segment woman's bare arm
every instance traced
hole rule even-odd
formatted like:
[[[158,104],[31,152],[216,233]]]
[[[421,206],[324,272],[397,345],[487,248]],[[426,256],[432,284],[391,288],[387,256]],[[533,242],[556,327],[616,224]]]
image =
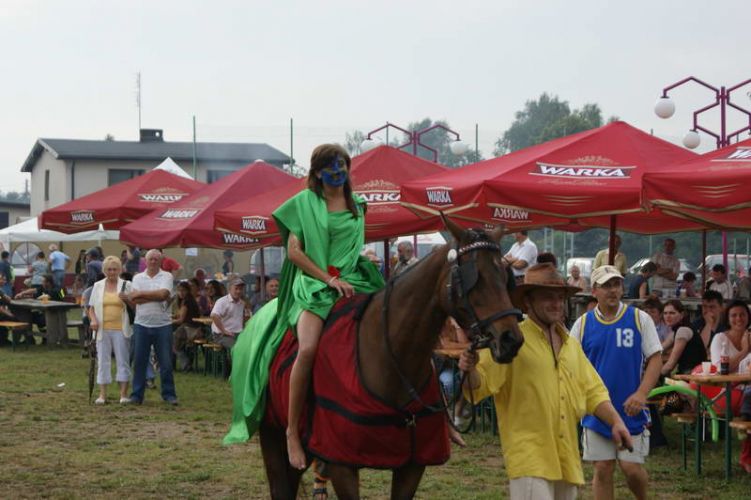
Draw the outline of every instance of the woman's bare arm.
[[[290,261],[308,275],[327,283],[332,278],[329,274],[318,267],[305,253],[301,242],[295,235],[291,233],[288,239],[288,248],[287,246],[288,257]]]

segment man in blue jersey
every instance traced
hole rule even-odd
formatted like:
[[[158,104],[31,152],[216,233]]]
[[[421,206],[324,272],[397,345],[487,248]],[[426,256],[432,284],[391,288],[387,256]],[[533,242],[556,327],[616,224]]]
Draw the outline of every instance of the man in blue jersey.
[[[621,302],[623,294],[623,277],[615,266],[605,265],[594,270],[591,275],[593,295],[599,300],[596,308],[579,318],[571,329],[571,336],[579,340],[585,354],[595,368],[609,391],[612,403],[618,411],[632,436],[633,450],[618,450],[611,440],[610,427],[594,416],[588,415],[582,421],[583,459],[594,462],[593,490],[595,499],[610,499],[614,497],[613,476],[617,459],[626,479],[628,486],[636,498],[643,499],[647,497],[648,476],[643,464],[649,450],[648,412],[646,408],[647,396],[658,380],[662,364],[661,357],[661,344],[653,321],[647,313]]]

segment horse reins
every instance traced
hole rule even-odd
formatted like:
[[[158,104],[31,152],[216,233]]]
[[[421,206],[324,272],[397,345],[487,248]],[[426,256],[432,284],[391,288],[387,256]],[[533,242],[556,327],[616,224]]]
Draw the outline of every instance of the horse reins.
[[[476,264],[476,257],[462,264],[460,257],[483,250],[501,253],[500,245],[490,241],[478,239],[466,245],[449,250],[448,260],[451,264],[447,286],[449,290],[448,297],[451,313],[461,327],[469,331],[471,339],[470,353],[488,346],[492,340],[492,335],[485,332],[486,328],[496,321],[505,317],[514,316],[520,321],[522,317],[521,311],[515,308],[499,311],[483,319],[479,318],[469,299],[469,293],[477,283],[479,276]],[[389,331],[389,305],[394,279],[387,282],[384,292],[384,301],[382,311],[383,331],[385,346],[394,369],[410,399],[402,408],[408,407],[411,402],[417,402],[426,410],[432,413],[449,411],[447,405],[442,396],[439,406],[429,405],[422,400],[418,392],[400,368],[391,346]],[[407,425],[416,426],[415,414],[411,414],[407,419]],[[468,314],[470,323],[467,327],[462,310]],[[460,387],[464,384],[467,373],[463,374]],[[450,425],[458,430],[451,417],[449,421]],[[466,432],[474,422],[474,411],[473,418],[468,428],[461,432]],[[471,405],[475,406],[472,398]],[[455,293],[458,300],[454,299]]]

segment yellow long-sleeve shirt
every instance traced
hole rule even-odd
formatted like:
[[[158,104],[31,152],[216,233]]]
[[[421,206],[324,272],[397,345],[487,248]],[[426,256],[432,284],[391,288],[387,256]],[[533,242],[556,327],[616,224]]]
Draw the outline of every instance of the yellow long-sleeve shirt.
[[[518,354],[510,364],[495,364],[487,348],[481,351],[477,370],[482,384],[474,392],[474,402],[493,395],[499,421],[500,437],[509,479],[528,476],[538,477],[553,481],[560,480],[579,485],[584,484],[584,479],[578,445],[577,424],[585,414],[593,414],[599,404],[609,400],[608,392],[597,373],[585,356],[578,341],[570,337],[563,326],[556,328],[563,341],[556,362],[550,342],[539,326],[528,318],[519,325],[525,341]],[[465,396],[469,399],[469,392],[465,390]]]

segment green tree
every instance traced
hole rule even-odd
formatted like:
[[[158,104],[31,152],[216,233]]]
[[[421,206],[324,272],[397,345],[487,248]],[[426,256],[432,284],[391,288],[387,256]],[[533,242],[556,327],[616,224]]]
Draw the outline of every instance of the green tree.
[[[461,156],[454,155],[450,150],[450,145],[456,137],[439,127],[428,132],[420,137],[420,143],[432,148],[438,152],[438,162],[448,167],[458,167],[473,163],[484,159],[481,152],[472,150]],[[352,157],[361,153],[361,144],[366,137],[363,132],[356,130],[346,133],[343,145]],[[396,148],[409,142],[409,137],[393,128],[388,128],[388,134],[384,131],[378,137],[386,137],[389,145]],[[451,128],[445,120],[434,121],[429,118],[411,123],[405,128],[410,131],[422,131],[436,124],[444,127]],[[434,157],[432,152],[426,148],[417,146],[417,156],[432,161]],[[412,144],[402,150],[411,154],[413,151]]]
[[[22,203],[26,203],[30,202],[30,193],[26,192],[8,191],[0,194],[0,200],[11,202]]]
[[[557,96],[544,93],[536,100],[530,100],[525,103],[524,109],[515,113],[515,119],[512,124],[496,142],[494,151],[494,155],[498,156],[550,140],[597,127],[603,125],[602,112],[597,104],[586,104],[580,109],[572,111],[567,101],[561,101]]]
[[[351,156],[355,156],[362,153],[361,145],[366,137],[364,133],[358,130],[353,130],[355,131],[345,133],[345,140],[344,147]]]
[[[437,162],[449,167],[458,167],[477,162],[483,159],[481,154],[472,150],[463,155],[454,155],[450,149],[450,144],[455,140],[455,136],[451,134],[441,127],[451,128],[447,121],[443,120],[434,121],[429,118],[425,118],[417,122],[413,122],[408,125],[407,129],[411,131],[422,131],[435,125],[441,126],[421,135],[419,140],[421,144],[425,145],[437,151]],[[423,147],[417,147],[417,155],[423,158],[431,161],[434,159],[433,152]]]

